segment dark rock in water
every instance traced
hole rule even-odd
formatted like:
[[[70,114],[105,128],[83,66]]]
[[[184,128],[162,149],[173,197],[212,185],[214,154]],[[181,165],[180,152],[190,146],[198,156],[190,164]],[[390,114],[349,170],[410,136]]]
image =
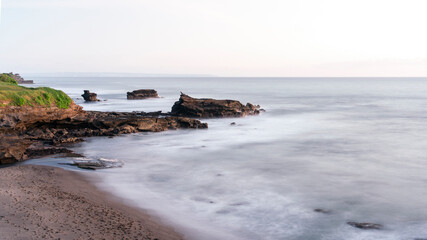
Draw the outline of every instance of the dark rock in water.
[[[323,209],[317,208],[319,209],[314,209],[315,212],[326,214],[331,214],[332,212],[332,210]]]
[[[139,90],[135,90],[132,92],[127,92],[127,99],[132,100],[144,99],[151,98],[157,98],[159,97],[157,91],[156,91],[153,89],[141,89]]]
[[[237,123],[234,122],[230,123],[230,125],[237,125],[235,124]]]
[[[122,167],[123,166],[123,162],[118,160],[107,159],[103,158],[99,158],[98,160],[87,160],[89,159],[74,160],[72,164],[66,164],[69,165],[76,166],[83,169],[87,169],[94,170],[112,168]]]
[[[181,93],[179,101],[175,102],[172,108],[171,114],[175,116],[196,117],[206,118],[219,117],[243,117],[247,115],[255,115],[260,113],[259,108],[261,106],[256,106],[252,104],[248,103],[244,105],[238,101],[234,100],[201,99],[193,98],[185,94]]]
[[[384,227],[380,224],[368,223],[362,223],[351,221],[349,222],[347,222],[347,224],[356,228],[367,230],[379,230],[383,228]]]
[[[96,93],[92,93],[88,90],[84,90],[84,94],[80,95],[84,98],[84,100],[89,102],[94,101],[100,101],[97,99],[97,95]]]

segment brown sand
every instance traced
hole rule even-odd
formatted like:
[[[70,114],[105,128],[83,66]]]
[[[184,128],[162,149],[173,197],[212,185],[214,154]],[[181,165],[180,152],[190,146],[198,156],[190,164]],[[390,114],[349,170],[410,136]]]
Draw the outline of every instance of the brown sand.
[[[184,239],[171,228],[163,225],[156,219],[139,210],[126,206],[106,193],[101,191],[89,183],[85,177],[81,174],[51,167],[27,165],[0,168],[0,239],[157,239],[161,240],[176,239]]]

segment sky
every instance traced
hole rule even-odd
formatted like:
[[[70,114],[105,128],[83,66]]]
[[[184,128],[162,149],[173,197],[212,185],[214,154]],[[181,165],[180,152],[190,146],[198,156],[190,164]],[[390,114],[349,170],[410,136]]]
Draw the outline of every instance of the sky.
[[[0,72],[41,73],[70,72],[99,72],[163,74],[205,74],[219,76],[278,77],[427,77],[427,71],[427,1],[422,0],[151,0],[1,0],[0,41]]]

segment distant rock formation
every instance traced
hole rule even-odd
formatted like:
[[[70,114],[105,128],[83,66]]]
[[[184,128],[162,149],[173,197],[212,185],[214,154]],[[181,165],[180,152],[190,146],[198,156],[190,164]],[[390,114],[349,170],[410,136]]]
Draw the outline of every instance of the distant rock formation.
[[[15,74],[12,72],[9,73],[4,73],[7,75],[12,78],[18,82],[18,84],[32,84],[34,83],[33,80],[23,80],[25,79],[18,74]]]
[[[141,89],[139,90],[135,90],[131,92],[127,92],[127,99],[132,100],[144,99],[151,98],[157,98],[159,97],[157,91],[153,89]]]
[[[260,105],[256,106],[252,104],[248,103],[244,105],[238,101],[234,100],[220,100],[204,98],[202,99],[193,98],[185,94],[181,93],[180,99],[174,104],[172,108],[171,115],[175,116],[196,117],[206,118],[221,117],[243,117],[249,115],[255,115],[260,113]]]
[[[84,94],[80,95],[84,98],[85,101],[91,102],[96,101],[100,101],[97,99],[97,95],[96,93],[92,93],[88,90],[84,90]]]

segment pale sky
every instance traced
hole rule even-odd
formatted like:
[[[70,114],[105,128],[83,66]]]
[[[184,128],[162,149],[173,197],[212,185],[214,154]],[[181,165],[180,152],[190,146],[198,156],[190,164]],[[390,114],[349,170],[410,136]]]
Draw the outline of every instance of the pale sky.
[[[2,10],[0,26],[0,72],[42,73],[49,72],[121,72],[159,74],[209,74],[221,76],[316,76],[320,77],[337,76],[427,76],[427,0],[149,0],[2,0],[1,5]]]

